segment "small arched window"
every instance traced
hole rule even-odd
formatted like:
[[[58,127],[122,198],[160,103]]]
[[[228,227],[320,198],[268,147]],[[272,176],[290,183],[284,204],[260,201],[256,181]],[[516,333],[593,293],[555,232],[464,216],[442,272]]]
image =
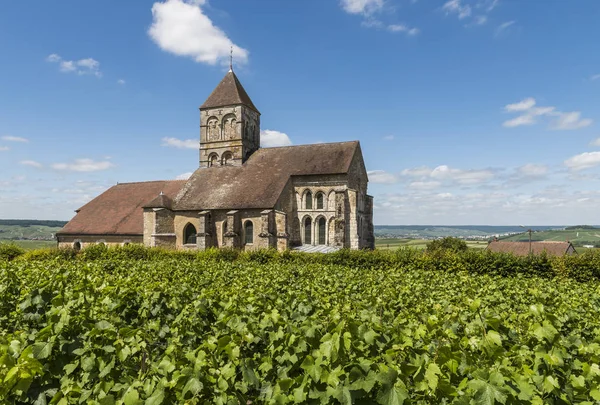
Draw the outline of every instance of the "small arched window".
[[[312,194],[309,190],[305,195],[305,209],[312,209],[313,205],[312,196]]]
[[[228,151],[229,152],[225,152],[222,156],[222,165],[228,165],[232,164],[233,157],[232,153]]]
[[[73,245],[73,249],[76,251],[80,251],[81,249],[81,243],[79,241],[75,241]]]
[[[215,153],[214,153],[209,156],[209,167],[216,166],[218,161],[218,155]]]
[[[318,192],[316,196],[316,208],[319,209],[323,209],[324,207],[324,195],[322,192]]]
[[[190,223],[188,223],[184,229],[184,244],[196,244],[197,240],[197,232],[195,226]]]
[[[245,222],[244,226],[244,230],[245,244],[252,244],[253,242],[253,225],[252,221],[249,220]]]

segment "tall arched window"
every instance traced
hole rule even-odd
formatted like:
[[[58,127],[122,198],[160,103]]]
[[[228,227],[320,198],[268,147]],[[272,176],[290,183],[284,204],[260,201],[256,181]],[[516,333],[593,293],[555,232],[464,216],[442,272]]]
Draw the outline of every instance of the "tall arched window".
[[[318,221],[318,244],[321,245],[325,245],[326,243],[326,222],[325,218],[321,217]]]
[[[316,208],[319,209],[323,209],[324,207],[324,194],[321,192],[320,192],[316,194]]]
[[[209,167],[216,166],[218,161],[218,155],[215,153],[214,153],[209,156]]]
[[[311,239],[312,233],[312,222],[310,217],[307,217],[304,222],[304,245],[308,245],[312,244],[312,237]]]
[[[305,209],[312,209],[313,205],[312,196],[312,194],[309,190],[305,195]]]
[[[244,236],[245,244],[252,244],[253,242],[253,225],[252,221],[249,220],[245,222],[244,227]]]
[[[222,156],[222,165],[228,165],[232,164],[233,156],[231,152],[227,151]]]
[[[196,244],[197,240],[197,232],[195,226],[190,223],[188,223],[184,229],[184,244]]]

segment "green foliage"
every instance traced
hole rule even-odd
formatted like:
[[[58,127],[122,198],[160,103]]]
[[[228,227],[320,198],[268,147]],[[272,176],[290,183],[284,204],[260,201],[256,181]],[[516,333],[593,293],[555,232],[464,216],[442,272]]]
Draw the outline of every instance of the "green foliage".
[[[75,256],[41,253],[27,259],[0,262],[0,403],[59,404],[200,404],[297,403],[320,404],[440,404],[593,403],[600,399],[600,322],[597,315],[600,304],[600,255],[594,254],[560,258],[511,256],[476,252],[428,254],[407,249],[396,252],[365,252],[343,251],[330,255],[235,251],[176,252],[127,246],[120,248],[97,248]]]
[[[426,249],[427,253],[435,253],[443,251],[457,252],[464,252],[468,250],[467,243],[463,240],[458,238],[452,237],[446,237],[434,240],[428,243]]]
[[[0,260],[4,260],[9,261],[14,259],[24,254],[26,250],[12,243],[0,243]]]

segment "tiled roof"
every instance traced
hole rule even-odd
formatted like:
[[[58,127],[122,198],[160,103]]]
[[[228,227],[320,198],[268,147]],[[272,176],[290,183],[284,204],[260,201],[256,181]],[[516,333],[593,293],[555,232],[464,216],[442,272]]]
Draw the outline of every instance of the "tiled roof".
[[[248,95],[234,72],[230,70],[209,96],[206,101],[202,104],[201,109],[207,108],[220,107],[242,104],[247,106],[258,112],[259,112]]]
[[[167,198],[173,198],[185,183],[185,180],[174,180],[172,181],[156,181],[118,184],[112,187],[79,209],[75,217],[57,234],[78,234],[101,235],[107,234],[120,235],[143,235],[143,206],[149,202],[153,202],[162,191]]]
[[[144,204],[143,208],[166,208],[171,209],[172,207],[172,199],[170,198],[161,191],[161,192],[158,196],[148,203]]]
[[[531,250],[533,254],[538,255],[545,251],[548,255],[557,256],[562,256],[566,254],[568,250],[572,245],[570,242],[546,241],[539,242],[531,242]],[[520,256],[527,256],[530,252],[529,242],[492,241],[488,246],[487,249],[493,252],[511,253]]]
[[[348,142],[306,145],[272,148],[262,148],[252,154],[242,166],[218,166],[196,170],[174,200],[173,210],[241,209],[273,208],[277,202],[291,176],[306,175],[347,174],[353,158],[359,149],[358,141]]]

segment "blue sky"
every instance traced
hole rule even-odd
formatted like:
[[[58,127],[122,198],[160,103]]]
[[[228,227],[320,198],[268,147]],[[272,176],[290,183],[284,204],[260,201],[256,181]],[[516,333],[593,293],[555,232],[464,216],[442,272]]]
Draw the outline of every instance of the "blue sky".
[[[54,2],[7,2],[0,13],[0,51],[3,56],[0,88],[0,218],[71,219],[74,210],[115,183],[183,177],[197,167],[198,108],[227,71],[230,46],[234,47],[235,71],[261,113],[264,146],[360,140],[370,178],[369,191],[375,198],[375,224],[558,224],[599,223],[600,185],[600,55],[596,39],[600,38],[600,2],[595,0],[565,1],[469,0],[310,0],[301,2],[272,0],[189,0],[84,2],[77,0]]]

